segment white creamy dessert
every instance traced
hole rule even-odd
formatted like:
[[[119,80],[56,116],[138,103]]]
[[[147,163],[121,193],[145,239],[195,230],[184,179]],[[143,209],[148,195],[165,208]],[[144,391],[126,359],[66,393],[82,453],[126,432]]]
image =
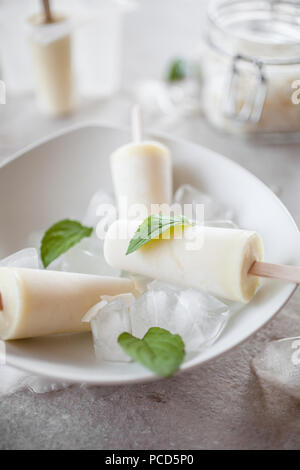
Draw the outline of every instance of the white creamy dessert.
[[[172,201],[172,161],[170,153],[167,147],[157,142],[151,141],[141,141],[143,142],[130,143],[119,148],[110,156],[111,169],[114,188],[118,206],[119,218],[142,218],[152,214],[151,205],[170,205]],[[138,209],[137,205],[142,205],[147,213],[141,214],[135,214],[134,208]]]
[[[62,272],[34,269],[0,267],[0,291],[1,295],[0,312],[0,338],[5,340],[41,336],[62,333],[72,333],[90,330],[89,323],[82,323],[82,318],[91,307],[100,301],[102,295],[115,295],[133,291],[133,282],[127,279]]]
[[[51,39],[51,28],[61,27],[67,20],[65,17],[56,15],[53,23],[43,23],[42,16],[36,15],[28,19],[30,25],[31,31],[29,42],[36,80],[36,84],[38,104],[42,111],[53,116],[62,116],[70,113],[74,107],[74,91],[72,71],[72,63],[71,36],[67,29],[61,31]],[[48,34],[48,38],[43,39],[43,33]]]
[[[246,302],[250,301],[254,295],[259,285],[259,278],[247,273],[255,261],[261,261],[263,257],[263,244],[260,236],[255,231],[199,226],[189,226],[185,227],[180,238],[159,239],[153,240],[133,253],[126,255],[129,242],[133,237],[141,222],[120,220],[113,223],[108,230],[104,246],[104,256],[109,265],[135,273],[176,284],[205,290],[215,295],[235,301]]]

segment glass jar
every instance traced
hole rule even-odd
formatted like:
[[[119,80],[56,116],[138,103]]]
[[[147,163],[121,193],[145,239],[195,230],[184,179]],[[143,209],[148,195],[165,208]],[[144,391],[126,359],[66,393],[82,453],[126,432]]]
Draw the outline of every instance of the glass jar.
[[[268,134],[277,133],[281,135],[300,134],[300,0],[212,0],[208,9],[208,25],[204,44],[203,71],[203,84],[202,103],[204,112],[208,120],[217,127],[232,133],[243,134]]]

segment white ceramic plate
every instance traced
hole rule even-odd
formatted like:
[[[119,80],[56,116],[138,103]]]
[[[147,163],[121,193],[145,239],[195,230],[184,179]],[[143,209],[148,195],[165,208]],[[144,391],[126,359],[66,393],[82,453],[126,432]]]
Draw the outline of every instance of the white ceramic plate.
[[[94,125],[90,125],[63,132],[26,149],[0,169],[0,217],[1,223],[0,258],[24,247],[29,232],[41,230],[64,217],[81,218],[90,196],[100,187],[111,192],[112,186],[109,165],[109,155],[116,148],[130,139],[126,131]],[[160,135],[159,139],[171,149],[174,161],[174,178],[175,188],[184,183],[189,183],[211,194],[213,198],[234,209],[241,227],[257,230],[262,235],[265,245],[265,259],[270,262],[300,265],[299,232],[291,216],[279,200],[266,186],[250,173],[228,159],[192,143],[177,141]],[[150,380],[156,377],[138,364],[97,363],[94,356],[91,334],[83,334],[7,342],[7,364],[36,373],[67,381],[100,384],[116,384]],[[294,291],[295,285],[273,281],[267,281],[252,301],[235,314],[222,335],[215,344],[183,365],[181,370],[185,370],[221,355],[243,341],[260,328],[278,312]]]

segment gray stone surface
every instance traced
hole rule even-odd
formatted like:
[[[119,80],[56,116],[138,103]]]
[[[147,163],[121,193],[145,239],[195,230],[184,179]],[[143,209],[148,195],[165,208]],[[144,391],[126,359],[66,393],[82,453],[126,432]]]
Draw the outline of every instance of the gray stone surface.
[[[261,349],[267,340],[295,334],[295,322],[300,327],[298,312],[300,296],[296,294],[286,308],[265,328],[243,345],[215,361],[174,378],[144,385],[82,388],[76,386],[66,390],[38,396],[30,392],[21,392],[0,400],[0,431],[2,448],[33,449],[165,449],[299,449],[300,431],[300,404],[273,388],[262,387],[250,367],[250,361]]]
[[[299,290],[283,310],[263,329],[241,346],[214,361],[174,378],[144,385],[87,388],[75,386],[62,391],[39,395],[28,392],[21,392],[0,399],[0,448],[11,449],[229,449],[300,449],[300,403],[275,389],[260,383],[251,368],[251,360],[271,339],[300,335],[300,295]],[[150,0],[144,0],[140,11],[129,16],[125,25],[125,56],[124,83],[130,83],[135,76],[160,76],[168,58],[190,49],[196,43],[200,30],[201,14],[206,3],[195,0]],[[222,153],[243,165],[278,192],[299,225],[300,219],[299,185],[300,177],[300,144],[285,145],[250,142],[217,133],[200,118],[196,117],[173,126],[170,132],[173,136],[192,140]],[[4,159],[23,146],[64,126],[93,119],[116,124],[127,124],[130,100],[125,93],[108,102],[85,107],[75,117],[61,121],[52,121],[37,114],[31,97],[9,100],[8,104],[0,109],[0,158]]]

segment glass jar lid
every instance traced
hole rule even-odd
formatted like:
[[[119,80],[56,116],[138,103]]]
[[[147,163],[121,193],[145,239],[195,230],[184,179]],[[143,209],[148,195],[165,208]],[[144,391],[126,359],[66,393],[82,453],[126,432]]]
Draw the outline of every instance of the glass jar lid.
[[[300,62],[300,0],[212,0],[208,9],[209,28],[208,35],[208,40],[214,47],[231,56],[241,55],[259,60],[264,63],[275,64],[296,63]]]

